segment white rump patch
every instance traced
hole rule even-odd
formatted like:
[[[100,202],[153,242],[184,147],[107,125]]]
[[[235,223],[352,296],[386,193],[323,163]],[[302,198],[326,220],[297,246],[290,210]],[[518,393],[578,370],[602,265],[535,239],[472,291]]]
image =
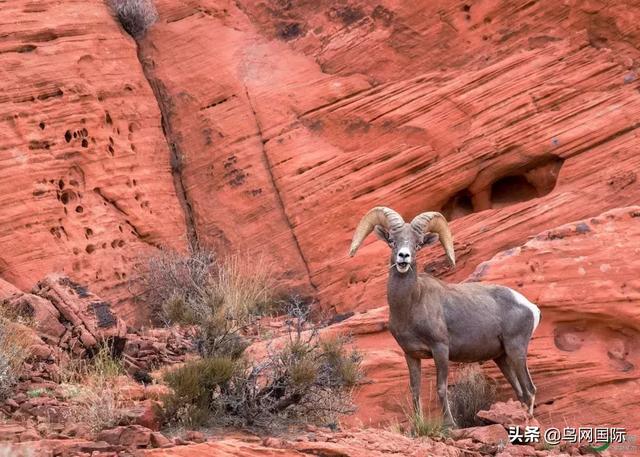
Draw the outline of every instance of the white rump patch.
[[[534,324],[532,332],[536,329],[540,321],[541,315],[540,309],[534,304],[528,300],[528,299],[518,292],[512,289],[510,289],[516,301],[520,304],[528,308],[532,312],[534,319]]]

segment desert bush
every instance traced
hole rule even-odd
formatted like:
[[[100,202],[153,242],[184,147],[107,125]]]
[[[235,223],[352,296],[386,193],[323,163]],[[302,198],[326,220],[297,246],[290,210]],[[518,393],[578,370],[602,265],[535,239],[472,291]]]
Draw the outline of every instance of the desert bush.
[[[241,366],[236,359],[229,357],[214,357],[185,362],[184,366],[169,372],[165,376],[165,381],[172,388],[173,392],[164,402],[164,413],[168,420],[172,420],[186,426],[198,426],[206,423],[211,413],[219,415],[222,404],[217,398],[229,383]]]
[[[117,425],[124,417],[125,400],[117,387],[116,379],[125,372],[120,360],[112,356],[112,349],[106,341],[99,348],[91,359],[73,359],[65,366],[61,376],[61,384],[64,395],[70,406],[70,415],[76,421],[86,424],[91,430],[96,432]]]
[[[73,386],[67,386],[68,400],[70,407],[70,416],[74,421],[87,425],[92,431],[97,432],[118,425],[126,416],[125,411],[126,401],[113,383],[106,380],[107,379],[88,379],[85,384]]]
[[[194,248],[188,253],[184,254],[174,251],[164,250],[146,259],[139,275],[140,282],[142,286],[141,296],[151,311],[153,316],[159,320],[167,323],[180,322],[197,322],[200,306],[208,301],[209,297],[208,288],[216,266],[214,254],[202,248]]]
[[[30,329],[20,324],[12,321],[3,315],[0,315],[0,399],[5,399],[12,391],[19,378],[20,372],[23,365],[30,353],[29,346],[31,340],[28,333]]]
[[[143,287],[142,297],[148,304],[159,322],[184,324],[194,326],[196,348],[203,357],[213,357],[230,354],[238,357],[248,345],[242,335],[243,331],[256,317],[271,307],[276,298],[275,285],[271,272],[271,265],[259,256],[250,259],[248,255],[227,256],[218,262],[211,252],[201,248],[195,248],[186,254],[169,251],[164,251],[150,258],[140,276]]]
[[[261,256],[251,257],[247,254],[230,255],[218,260],[210,250],[197,247],[184,254],[173,251],[163,251],[149,258],[139,276],[143,287],[142,297],[156,316],[166,323],[177,323],[192,324],[217,318],[221,315],[241,322],[270,306],[275,300],[275,284],[271,271],[273,266]]]
[[[289,332],[283,345],[268,344],[266,356],[258,361],[249,361],[243,357],[214,357],[190,362],[166,375],[165,380],[174,391],[165,401],[165,420],[191,426],[214,422],[223,425],[274,427],[302,418],[308,421],[335,424],[338,415],[351,410],[350,396],[353,388],[360,379],[360,354],[346,349],[346,338],[321,340],[316,329],[304,331],[306,315],[297,315],[288,321]]]
[[[449,401],[452,414],[457,423],[461,427],[468,427],[481,425],[481,421],[476,416],[480,410],[487,409],[495,402],[496,396],[497,386],[495,381],[484,374],[483,370],[476,364],[463,366],[459,372],[456,383],[449,388]]]
[[[151,26],[155,23],[158,18],[157,10],[151,0],[109,0],[110,5],[124,29],[134,38],[141,38]]]

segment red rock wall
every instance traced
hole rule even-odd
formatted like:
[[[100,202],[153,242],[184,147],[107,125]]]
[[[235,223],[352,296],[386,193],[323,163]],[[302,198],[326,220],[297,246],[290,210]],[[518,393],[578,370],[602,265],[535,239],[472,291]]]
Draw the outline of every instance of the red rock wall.
[[[142,51],[158,81],[166,87],[180,146],[186,157],[183,175],[193,208],[197,231],[204,240],[230,248],[243,247],[269,253],[292,279],[305,283],[308,274],[324,308],[342,311],[375,307],[383,303],[387,248],[371,240],[353,260],[345,256],[353,228],[366,209],[379,203],[394,207],[408,218],[420,212],[437,209],[459,219],[452,223],[460,265],[453,273],[443,269],[440,249],[428,250],[429,270],[457,281],[468,275],[479,262],[543,229],[639,201],[640,187],[636,175],[640,97],[636,66],[638,36],[625,11],[639,5],[540,2],[519,6],[504,2],[476,2],[471,5],[429,2],[419,4],[359,2],[196,2],[175,3],[159,2],[161,21],[146,38]]]
[[[103,1],[10,2],[2,6],[0,13],[0,62],[2,84],[0,91],[0,271],[2,278],[26,290],[51,271],[64,272],[114,302],[115,308],[125,318],[134,316],[128,285],[135,260],[157,244],[183,249],[186,245],[184,218],[176,197],[169,170],[169,153],[161,130],[158,106],[139,64],[134,41],[126,36],[110,15]]]
[[[306,293],[317,291],[322,307],[339,311],[372,308],[384,303],[385,247],[371,240],[353,260],[345,255],[354,225],[370,205],[392,205],[408,218],[424,210],[441,210],[452,218],[459,264],[454,272],[444,269],[440,249],[426,250],[427,269],[456,281],[468,275],[478,263],[546,228],[639,201],[640,186],[636,174],[640,99],[637,67],[639,35],[630,18],[640,5],[617,2],[539,2],[520,5],[494,0],[455,5],[448,2],[263,2],[197,1],[171,2],[157,1],[161,19],[140,43],[138,59],[134,42],[117,25],[101,2],[18,4],[5,8],[0,59],[7,70],[1,106],[3,211],[1,277],[25,289],[49,271],[61,270],[81,282],[91,282],[98,293],[119,303],[124,314],[132,315],[127,285],[135,259],[153,246],[185,247],[188,235],[221,251],[246,250],[269,256],[281,276]]]
[[[455,271],[446,270],[440,247],[428,248],[422,257],[428,271],[454,281],[469,277],[512,285],[543,306],[544,321],[532,345],[532,371],[540,389],[538,409],[556,423],[566,417],[595,424],[633,418],[638,406],[625,395],[639,383],[634,376],[638,340],[637,219],[624,209],[591,219],[607,211],[638,203],[640,100],[638,2],[565,1],[383,2],[157,0],[160,20],[136,47],[100,1],[11,2],[0,9],[0,206],[0,278],[25,290],[51,271],[61,271],[115,303],[113,308],[126,320],[137,314],[128,288],[136,260],[160,246],[185,249],[188,237],[222,251],[246,250],[272,258],[279,274],[304,293],[317,292],[322,307],[342,312],[383,306],[387,249],[371,238],[353,260],[346,255],[353,228],[369,207],[380,204],[392,206],[408,218],[424,210],[442,210],[451,218],[459,262]],[[383,420],[406,391],[406,372],[399,351],[384,328],[384,308],[349,321],[346,327],[360,325],[358,344],[367,351],[368,373],[377,382],[360,393],[361,419]],[[539,232],[581,219],[589,230],[573,225],[527,242]],[[477,267],[503,250],[507,253]]]

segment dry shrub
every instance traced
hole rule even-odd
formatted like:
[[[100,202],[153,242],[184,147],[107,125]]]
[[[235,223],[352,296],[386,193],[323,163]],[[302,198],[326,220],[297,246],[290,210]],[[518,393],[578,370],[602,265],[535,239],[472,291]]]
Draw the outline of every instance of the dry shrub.
[[[166,323],[200,323],[221,314],[237,321],[242,321],[270,306],[275,299],[274,291],[276,285],[272,275],[272,265],[261,256],[250,256],[246,254],[231,255],[217,260],[212,252],[203,248],[197,247],[184,254],[173,251],[163,251],[148,259],[140,277],[144,289],[141,295],[156,316]]]
[[[88,426],[92,431],[96,432],[116,426],[125,418],[125,410],[126,402],[118,391],[113,382],[108,382],[102,379],[89,379],[85,384],[73,386],[67,386],[68,399],[71,406],[70,410],[71,416],[75,422],[82,423]]]
[[[495,402],[496,396],[497,386],[495,381],[489,377],[485,375],[480,366],[476,364],[463,366],[459,371],[457,382],[449,388],[448,396],[452,414],[459,427],[469,427],[479,425],[483,425],[476,415],[480,410],[487,409]]]
[[[247,255],[232,255],[217,261],[211,252],[201,248],[195,248],[186,254],[169,251],[164,251],[150,258],[140,276],[144,288],[143,297],[159,320],[166,323],[177,323],[197,326],[195,340],[199,353],[204,357],[215,357],[221,355],[239,357],[248,344],[242,336],[242,332],[256,316],[268,309],[275,300],[275,284],[271,272],[271,265],[262,256],[251,258]]]
[[[166,250],[148,258],[139,276],[143,288],[142,297],[151,310],[152,314],[160,321],[170,322],[181,322],[190,320],[197,321],[200,303],[207,301],[208,297],[208,287],[211,280],[215,266],[215,257],[211,252],[204,249],[194,248],[187,254]]]
[[[8,397],[18,380],[23,364],[30,354],[29,346],[32,340],[29,333],[30,329],[23,325],[13,321],[3,315],[0,315],[0,399],[4,399]]]
[[[251,257],[247,255],[233,255],[225,258],[219,266],[211,284],[211,290],[219,305],[223,306],[232,317],[238,320],[244,320],[253,313],[260,312],[269,307],[270,303],[274,301],[274,290],[275,284],[272,274],[272,264],[266,260],[263,256]]]
[[[116,380],[124,371],[121,361],[113,357],[111,347],[104,342],[91,360],[73,360],[66,366],[62,375],[63,380],[61,384],[66,398],[70,405],[70,415],[74,421],[86,424],[91,430],[96,432],[117,425],[124,417],[125,400],[118,390]]]
[[[346,338],[321,341],[316,329],[304,333],[306,314],[298,313],[289,322],[288,339],[284,347],[278,349],[268,348],[266,357],[262,360],[249,362],[245,358],[221,357],[208,358],[190,362],[168,374],[165,379],[174,392],[165,401],[165,421],[191,426],[210,424],[248,426],[272,428],[301,420],[335,425],[338,416],[351,410],[350,398],[353,388],[361,378],[360,365],[361,355],[346,349]]]
[[[157,10],[151,0],[109,0],[110,5],[124,29],[134,38],[141,38],[151,26],[155,23],[158,18]]]

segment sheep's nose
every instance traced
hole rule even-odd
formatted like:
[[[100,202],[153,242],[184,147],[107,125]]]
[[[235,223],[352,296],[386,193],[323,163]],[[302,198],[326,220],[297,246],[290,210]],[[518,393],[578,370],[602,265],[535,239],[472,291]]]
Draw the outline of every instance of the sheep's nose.
[[[398,252],[398,260],[401,262],[409,262],[410,260],[411,255],[409,251],[408,253],[408,250],[402,250]]]

